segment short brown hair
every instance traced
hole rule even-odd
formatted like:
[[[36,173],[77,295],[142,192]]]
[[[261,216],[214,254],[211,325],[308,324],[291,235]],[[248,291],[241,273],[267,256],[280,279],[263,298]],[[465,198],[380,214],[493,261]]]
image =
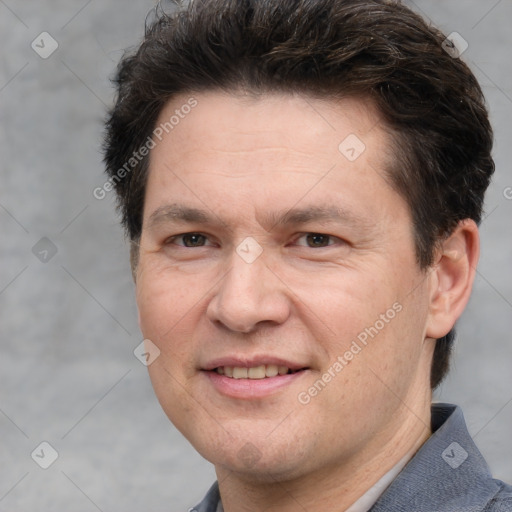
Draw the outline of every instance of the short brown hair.
[[[166,103],[178,93],[212,90],[233,91],[240,90],[256,94],[275,92],[302,93],[313,97],[332,98],[355,96],[371,100],[375,104],[392,135],[395,161],[388,173],[389,182],[407,202],[412,212],[418,265],[425,269],[431,265],[437,243],[452,232],[459,221],[468,218],[480,223],[484,194],[494,170],[491,154],[492,134],[482,92],[476,79],[466,64],[446,51],[445,36],[397,0],[194,0],[169,15],[157,8],[155,18],[147,27],[144,40],[136,52],[123,57],[116,76],[117,100],[106,122],[105,159],[108,174],[115,185],[123,223],[132,242],[137,242],[141,235],[148,157],[143,158],[119,180],[119,171],[152,134],[159,114]],[[437,341],[431,375],[431,386],[436,388],[447,372],[454,335],[453,331]]]

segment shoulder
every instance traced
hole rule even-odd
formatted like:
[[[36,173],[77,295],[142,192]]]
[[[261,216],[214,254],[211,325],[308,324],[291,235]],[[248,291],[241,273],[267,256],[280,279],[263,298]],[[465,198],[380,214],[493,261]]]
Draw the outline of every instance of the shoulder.
[[[219,491],[218,482],[215,482],[210,488],[207,493],[203,500],[197,505],[189,510],[188,512],[218,512],[219,508],[220,500],[220,495]]]
[[[486,507],[482,512],[512,512],[512,486],[498,480],[492,480],[499,488],[496,494],[490,501]]]
[[[494,479],[484,459],[468,433],[462,412],[459,408],[450,404],[434,404],[432,412],[432,435],[374,505],[371,512],[386,512],[412,510],[416,512],[512,512],[512,487],[501,481]]]

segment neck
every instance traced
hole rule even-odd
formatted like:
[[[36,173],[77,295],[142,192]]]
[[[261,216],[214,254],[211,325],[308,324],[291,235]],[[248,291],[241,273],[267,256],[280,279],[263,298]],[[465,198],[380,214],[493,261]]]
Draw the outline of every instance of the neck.
[[[222,501],[225,512],[294,512],[298,509],[310,512],[318,512],[328,510],[339,512],[345,511],[406,456],[412,457],[430,436],[430,398],[421,410],[410,411],[404,404],[405,421],[401,414],[401,423],[390,432],[391,428],[372,439],[362,452],[358,453],[348,460],[341,461],[331,467],[323,467],[291,479],[282,480],[277,478],[272,482],[255,481],[251,476],[241,475],[221,467],[216,467]]]

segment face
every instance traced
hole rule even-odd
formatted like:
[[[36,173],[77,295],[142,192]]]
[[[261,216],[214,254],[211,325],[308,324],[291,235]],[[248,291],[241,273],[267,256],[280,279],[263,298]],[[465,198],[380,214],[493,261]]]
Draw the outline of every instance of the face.
[[[345,464],[364,451],[388,441],[429,393],[430,346],[425,341],[429,288],[428,276],[416,265],[411,216],[405,201],[386,183],[385,170],[391,160],[389,135],[377,115],[367,103],[352,99],[328,101],[289,95],[266,95],[258,99],[212,92],[192,95],[198,104],[158,141],[151,152],[136,280],[141,331],[161,352],[148,369],[158,398],[168,417],[203,456],[219,467],[264,478],[291,477],[333,465]],[[174,98],[164,109],[157,124],[165,122],[191,98],[185,95]]]

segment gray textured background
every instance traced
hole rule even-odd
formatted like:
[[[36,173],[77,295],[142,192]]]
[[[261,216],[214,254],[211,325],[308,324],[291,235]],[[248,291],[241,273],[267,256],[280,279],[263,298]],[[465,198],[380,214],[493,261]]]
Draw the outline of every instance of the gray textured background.
[[[154,397],[145,368],[132,354],[140,341],[127,250],[115,214],[111,195],[99,202],[91,192],[103,183],[100,146],[104,110],[111,104],[113,92],[108,80],[124,48],[136,44],[142,35],[144,18],[154,1],[88,0],[0,0],[0,467],[0,511],[176,511],[185,510],[198,501],[215,477],[211,466],[201,459],[167,420]],[[437,397],[463,406],[469,427],[496,476],[512,482],[512,271],[512,199],[512,172],[511,168],[512,68],[511,0],[416,0],[413,6],[447,33],[458,31],[470,44],[463,56],[479,77],[487,97],[496,134],[497,174],[487,197],[487,216],[482,226],[483,252],[472,300],[459,325],[459,336],[453,370]],[[30,456],[41,441],[48,441],[60,454],[54,465],[43,471]],[[42,59],[30,45],[42,31],[48,31],[60,46],[48,59]],[[53,256],[46,241],[33,248],[43,236],[51,240],[58,252]]]

